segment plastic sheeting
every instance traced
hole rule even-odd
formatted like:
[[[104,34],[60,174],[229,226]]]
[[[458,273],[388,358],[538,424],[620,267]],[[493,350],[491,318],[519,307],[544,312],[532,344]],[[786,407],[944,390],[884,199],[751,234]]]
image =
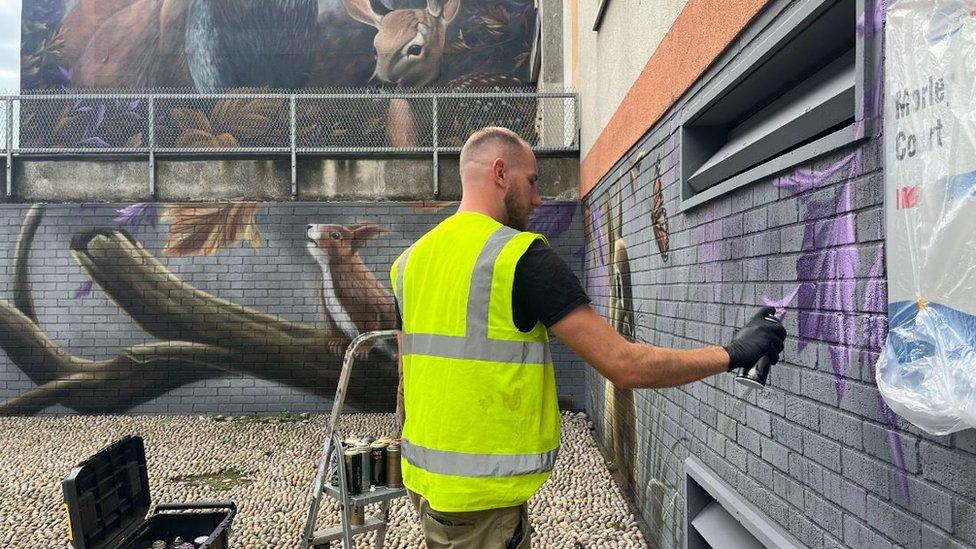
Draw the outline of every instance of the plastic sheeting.
[[[884,127],[889,327],[887,340],[876,366],[877,384],[888,405],[897,413],[931,434],[944,434],[976,426],[976,0],[889,0],[886,10]]]

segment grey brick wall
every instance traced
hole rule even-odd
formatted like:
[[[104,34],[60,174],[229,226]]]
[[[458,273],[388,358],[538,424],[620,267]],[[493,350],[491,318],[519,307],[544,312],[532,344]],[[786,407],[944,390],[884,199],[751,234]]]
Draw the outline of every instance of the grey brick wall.
[[[90,378],[72,389],[47,394],[38,385],[53,378],[52,363],[25,346],[23,334],[35,334],[80,360],[107,361],[134,346],[163,341],[142,327],[96,283],[89,290],[90,276],[71,255],[71,238],[96,228],[124,229],[178,279],[213,296],[291,322],[322,328],[325,322],[319,295],[322,272],[306,248],[305,230],[308,223],[340,224],[373,223],[388,231],[361,247],[357,255],[388,292],[390,264],[404,248],[455,210],[457,203],[363,202],[271,202],[258,204],[254,220],[261,246],[253,248],[245,234],[238,234],[231,243],[212,254],[174,255],[164,251],[173,229],[173,221],[162,216],[169,204],[148,204],[141,210],[130,204],[51,204],[38,207],[43,212],[29,253],[30,292],[36,314],[36,329],[18,320],[15,278],[15,248],[30,205],[0,204],[0,410],[6,413],[124,412],[129,413],[268,413],[329,410],[340,359],[338,355],[322,358],[322,364],[301,363],[289,370],[273,357],[258,357],[248,348],[233,368],[246,366],[258,375],[227,372],[193,366],[172,371],[148,364],[108,367],[108,379]],[[581,275],[582,231],[578,202],[549,202],[534,215],[533,226],[548,233],[553,246]],[[374,352],[351,381],[351,410],[390,410],[395,387],[395,364],[380,352]],[[583,409],[583,366],[558,342],[553,348],[561,405],[571,409]],[[201,234],[228,233],[232,228],[200,218],[190,223],[190,231],[199,230]],[[151,298],[139,304],[151,317],[161,304]],[[207,318],[208,311],[189,304],[187,312]],[[117,269],[102,279],[108,284],[124,273],[124,269]],[[302,369],[324,366],[321,377]],[[220,204],[198,204],[198,208],[219,208]]]
[[[735,384],[731,375],[721,375],[676,389],[634,391],[630,398],[613,392],[597,371],[586,369],[586,402],[598,440],[613,460],[655,547],[683,547],[684,459],[693,454],[777,523],[809,547],[973,547],[976,541],[976,435],[971,429],[948,436],[929,436],[895,415],[878,395],[873,368],[886,333],[886,291],[881,137],[871,138],[739,188],[684,213],[679,213],[678,123],[686,96],[605,175],[583,202],[586,238],[585,282],[597,309],[610,320],[621,303],[633,310],[635,340],[655,345],[688,348],[726,343],[753,311],[768,301],[787,303],[784,324],[789,332],[782,362],[773,368],[767,389],[754,391]],[[626,248],[631,281],[629,301],[612,288],[614,230]],[[653,183],[659,176],[670,235],[667,259],[659,252],[653,225]],[[720,75],[728,58],[721,58],[689,93],[689,98],[705,82]],[[749,29],[728,50],[733,53],[760,31]],[[801,189],[794,181],[813,179],[816,185]],[[789,2],[775,2],[773,9],[788,9]]]

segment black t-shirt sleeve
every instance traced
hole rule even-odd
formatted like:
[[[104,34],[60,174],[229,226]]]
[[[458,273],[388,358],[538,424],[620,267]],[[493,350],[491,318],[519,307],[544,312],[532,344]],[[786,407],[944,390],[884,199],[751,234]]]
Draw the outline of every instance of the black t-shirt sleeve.
[[[519,260],[515,268],[512,299],[513,315],[516,326],[520,331],[529,332],[538,321],[549,328],[579,306],[591,301],[576,276],[562,258],[549,246],[537,239],[529,247]]]
[[[550,247],[541,241],[537,240],[531,244],[516,265],[512,297],[513,317],[516,326],[520,331],[527,332],[533,328],[537,321],[542,322],[546,327],[550,327],[580,305],[587,304],[591,301],[576,276],[562,258]],[[403,330],[401,313],[398,301],[394,300],[396,311],[396,329]]]

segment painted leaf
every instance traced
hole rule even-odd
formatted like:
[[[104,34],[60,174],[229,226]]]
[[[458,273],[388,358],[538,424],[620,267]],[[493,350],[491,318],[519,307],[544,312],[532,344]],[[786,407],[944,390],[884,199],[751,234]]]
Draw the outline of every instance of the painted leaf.
[[[90,295],[93,285],[92,281],[87,281],[80,284],[79,286],[74,292],[71,299],[79,299]]]
[[[667,256],[669,249],[669,232],[667,220],[667,213],[665,209],[661,179],[657,178],[653,185],[653,189],[652,223],[657,244],[663,260],[667,262]]]
[[[189,128],[180,135],[176,141],[176,145],[180,147],[209,148],[214,147],[215,137],[210,133],[203,130]]]
[[[98,147],[102,148],[111,146],[110,144],[100,137],[95,136],[83,140],[79,142],[79,146],[80,145],[91,147]]]
[[[172,108],[169,113],[182,133],[186,133],[190,130],[196,130],[211,134],[213,133],[212,126],[206,115],[197,109],[183,108]]]
[[[143,135],[141,131],[129,137],[129,139],[125,142],[124,147],[129,148],[137,148],[142,146],[143,142]]]
[[[266,135],[273,128],[273,124],[278,124],[283,130],[285,126],[284,115],[287,111],[287,106],[283,100],[256,99],[252,100],[242,99],[219,100],[215,105],[212,113],[214,122],[217,127],[227,132],[244,137],[255,137]]]
[[[167,207],[161,219],[171,221],[169,236],[163,254],[170,256],[213,255],[222,249],[241,240],[247,241],[253,248],[261,247],[261,239],[256,221],[256,215],[260,204],[251,202],[235,202],[218,205],[179,205]]]
[[[105,118],[106,110],[106,106],[104,103],[100,103],[97,111],[95,120],[93,128],[95,130],[99,129]]]
[[[132,228],[137,228],[145,223],[155,228],[157,224],[158,214],[156,203],[136,203],[121,209],[117,211],[118,215],[114,219],[121,227]]]
[[[224,132],[217,135],[213,140],[213,145],[218,148],[235,148],[239,147],[239,143],[235,137],[229,133]]]

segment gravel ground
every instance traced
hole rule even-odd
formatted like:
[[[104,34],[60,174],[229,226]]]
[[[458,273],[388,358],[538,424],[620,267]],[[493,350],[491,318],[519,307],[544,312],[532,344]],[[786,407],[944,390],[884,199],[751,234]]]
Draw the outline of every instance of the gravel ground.
[[[231,538],[232,546],[246,549],[296,547],[306,516],[306,500],[316,468],[328,416],[307,418],[237,418],[222,421],[197,416],[89,416],[0,418],[0,548],[69,548],[60,482],[74,465],[109,443],[128,434],[140,434],[145,440],[153,503],[231,498],[239,507]],[[583,414],[563,413],[563,444],[552,478],[529,503],[534,547],[645,547],[645,543],[590,434]],[[404,497],[393,502],[386,547],[422,547],[419,519],[408,500]],[[351,414],[342,417],[341,428],[343,435],[386,434],[392,432],[393,414]],[[318,527],[338,524],[338,509],[334,501],[325,496]],[[358,547],[369,547],[373,534],[358,536]]]

